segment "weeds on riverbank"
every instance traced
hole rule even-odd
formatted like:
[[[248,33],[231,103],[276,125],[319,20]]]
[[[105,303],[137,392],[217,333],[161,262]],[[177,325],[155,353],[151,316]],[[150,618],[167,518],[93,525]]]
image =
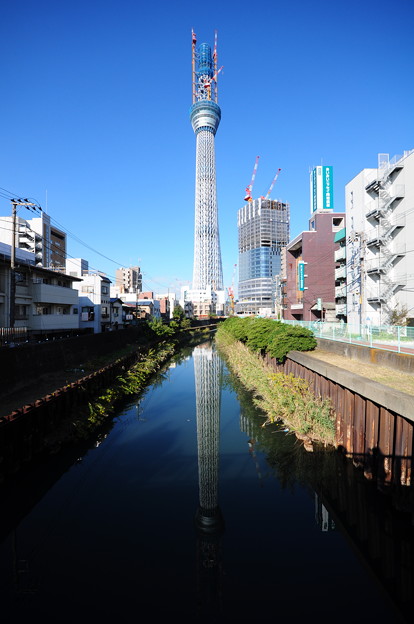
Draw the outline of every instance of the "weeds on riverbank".
[[[335,444],[335,430],[332,406],[330,401],[315,396],[306,381],[295,377],[290,374],[274,373],[257,353],[251,352],[249,348],[234,338],[221,327],[216,336],[216,342],[219,350],[225,358],[230,368],[248,390],[252,392],[255,405],[265,412],[266,418],[263,424],[282,422],[300,438],[307,439],[322,443],[328,446]]]
[[[145,389],[151,376],[160,369],[167,359],[173,355],[176,349],[175,345],[171,343],[165,343],[158,346],[157,350],[150,349],[140,360],[124,373],[116,378],[113,384],[92,401],[88,402],[86,412],[81,414],[79,418],[73,423],[78,436],[83,437],[98,426],[104,423],[108,416],[114,411],[116,403],[122,398],[128,395],[138,394]]]

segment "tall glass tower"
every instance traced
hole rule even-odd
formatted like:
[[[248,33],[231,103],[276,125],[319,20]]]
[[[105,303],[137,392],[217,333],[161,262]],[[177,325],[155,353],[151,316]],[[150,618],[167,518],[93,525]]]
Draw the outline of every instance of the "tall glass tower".
[[[281,250],[289,243],[290,205],[276,200],[258,198],[247,202],[245,206],[238,211],[239,280],[239,293],[238,311],[255,315],[274,312],[277,284],[277,279],[281,271]]]
[[[217,101],[217,76],[220,70],[217,69],[217,49],[216,40],[213,53],[208,44],[202,42],[196,50],[196,34],[192,32],[192,97],[193,103],[190,110],[190,119],[196,138],[195,214],[194,257],[192,291],[205,291],[213,293],[223,290],[223,281],[218,219],[216,184],[215,149],[215,135],[221,119],[221,111]]]

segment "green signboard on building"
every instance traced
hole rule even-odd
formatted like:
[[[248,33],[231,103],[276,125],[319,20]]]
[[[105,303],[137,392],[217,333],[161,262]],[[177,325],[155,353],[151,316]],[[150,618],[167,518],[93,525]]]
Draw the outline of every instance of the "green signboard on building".
[[[333,210],[334,206],[333,197],[333,166],[318,166],[313,169],[311,179],[311,202],[312,212],[323,210]]]
[[[298,264],[298,290],[303,291],[305,290],[305,283],[304,285],[305,277],[305,264],[302,260]]]

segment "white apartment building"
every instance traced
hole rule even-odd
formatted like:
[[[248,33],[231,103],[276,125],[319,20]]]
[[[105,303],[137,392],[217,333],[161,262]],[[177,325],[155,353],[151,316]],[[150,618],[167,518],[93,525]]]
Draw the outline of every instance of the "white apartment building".
[[[11,247],[1,243],[0,248],[0,327],[6,327],[25,328],[34,334],[50,333],[78,329],[78,292],[74,286],[77,278],[61,273],[34,266],[33,254],[20,250],[16,250],[16,258],[14,274],[15,278],[15,291],[12,295]],[[11,324],[11,316],[15,317]]]
[[[116,270],[115,281],[115,285],[111,286],[111,295],[114,297],[120,297],[125,294],[140,293],[142,290],[142,274],[139,266],[132,266],[128,268],[122,267]]]
[[[66,234],[52,225],[50,218],[44,211],[41,216],[27,220],[20,217],[16,217],[15,238],[15,244],[16,248],[33,253],[35,258],[35,265],[47,268],[57,268],[64,269],[66,256]],[[13,235],[13,218],[9,216],[0,217],[1,228],[0,229],[0,242],[10,245],[12,245]]]
[[[189,289],[185,286],[181,290],[180,304],[184,311],[188,310],[187,302],[191,302],[193,314],[196,317],[207,317],[213,314],[223,314],[225,305],[225,291],[213,291],[210,285],[204,289]]]
[[[87,261],[80,258],[66,259],[66,271],[68,275],[81,278],[81,281],[75,282],[74,287],[78,289],[79,293],[79,329],[92,328],[94,333],[98,333],[109,330],[115,321],[111,318],[111,303],[110,288],[111,280],[103,273],[95,271],[89,271]]]
[[[409,323],[414,325],[414,149],[390,159],[388,154],[378,154],[378,168],[363,169],[345,186],[346,226],[346,288],[347,292],[346,309],[347,323],[357,325],[388,325],[392,312],[406,309]]]

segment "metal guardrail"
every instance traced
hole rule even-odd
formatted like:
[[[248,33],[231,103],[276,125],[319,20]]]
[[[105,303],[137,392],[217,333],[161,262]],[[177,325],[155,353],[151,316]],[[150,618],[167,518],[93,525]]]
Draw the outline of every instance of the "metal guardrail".
[[[4,328],[0,327],[0,346],[11,345],[23,343],[27,341],[27,337],[28,335],[26,327],[12,328]]]
[[[384,326],[366,325],[353,325],[345,323],[300,321],[292,320],[282,320],[283,323],[305,327],[309,329],[314,333],[315,337],[342,342],[403,353],[414,354],[414,327],[382,325]]]

